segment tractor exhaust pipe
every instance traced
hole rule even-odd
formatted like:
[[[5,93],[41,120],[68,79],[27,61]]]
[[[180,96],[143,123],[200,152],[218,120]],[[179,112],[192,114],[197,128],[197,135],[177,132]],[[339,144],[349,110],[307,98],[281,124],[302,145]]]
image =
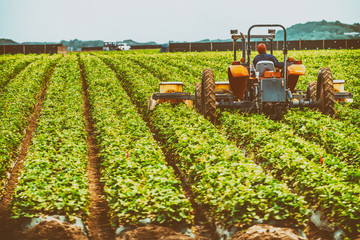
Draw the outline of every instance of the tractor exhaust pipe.
[[[238,30],[231,30],[232,37],[233,41],[233,47],[234,57],[234,61],[237,61],[236,50],[236,44],[237,40],[241,38],[242,40],[242,56],[244,59],[245,62],[246,55],[245,46],[246,42],[246,38],[244,34],[240,32],[239,36],[238,34]]]

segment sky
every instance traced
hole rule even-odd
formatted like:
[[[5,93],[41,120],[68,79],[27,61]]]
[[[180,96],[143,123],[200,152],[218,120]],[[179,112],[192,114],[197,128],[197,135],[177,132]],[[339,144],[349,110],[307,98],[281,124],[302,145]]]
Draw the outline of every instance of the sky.
[[[197,41],[205,39],[230,39],[230,29],[237,29],[241,32],[246,33],[249,27],[254,24],[280,24],[286,27],[299,23],[304,23],[310,21],[338,21],[349,24],[360,23],[360,0],[354,0],[261,0],[181,0],[177,1],[169,0],[65,0],[58,1],[52,0],[0,0],[0,38],[8,38],[20,43],[37,41],[56,42],[75,39],[84,40],[114,40],[119,41],[130,39],[139,42],[154,41],[158,43],[165,43],[169,41]]]

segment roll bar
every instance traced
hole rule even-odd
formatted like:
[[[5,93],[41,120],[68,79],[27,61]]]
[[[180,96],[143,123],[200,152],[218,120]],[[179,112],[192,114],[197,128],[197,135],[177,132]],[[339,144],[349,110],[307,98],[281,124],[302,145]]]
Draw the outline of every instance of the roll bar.
[[[283,29],[284,33],[283,51],[284,55],[284,62],[285,62],[287,51],[287,36],[285,27],[279,24],[259,24],[257,25],[253,25],[249,28],[248,33],[248,43],[250,43],[250,37],[252,38],[251,34],[250,33],[253,28],[262,27],[279,27]],[[247,52],[248,58],[248,63],[250,66],[250,60],[251,48],[249,44],[248,46]]]
[[[247,59],[247,63],[249,67],[250,65],[250,59],[251,49],[250,44],[249,46],[251,36],[250,33],[253,28],[262,27],[279,27],[283,29],[284,33],[283,53],[284,55],[284,67],[283,72],[284,70],[284,76],[286,76],[286,72],[287,68],[286,64],[287,46],[287,36],[285,27],[279,24],[259,24],[257,25],[253,25],[249,28],[247,38],[248,36],[248,40]]]
[[[270,40],[271,42],[271,55],[273,51],[273,48],[272,43],[275,36],[274,34],[264,35],[252,35],[250,34],[252,29],[254,28],[261,27],[279,27],[283,29],[284,33],[283,51],[284,57],[284,71],[286,75],[286,66],[287,44],[287,35],[285,27],[279,24],[256,24],[258,25],[253,25],[249,28],[247,36],[242,33],[238,34],[238,30],[231,30],[232,37],[233,41],[234,61],[236,61],[236,41],[241,38],[242,40],[242,54],[244,59],[245,57],[245,62],[247,59],[247,66],[250,67],[250,59],[251,49],[250,42],[251,38],[262,38],[262,39],[266,38]],[[247,49],[247,57],[246,54],[246,50],[244,49]],[[247,41],[246,43],[246,39],[247,37]]]

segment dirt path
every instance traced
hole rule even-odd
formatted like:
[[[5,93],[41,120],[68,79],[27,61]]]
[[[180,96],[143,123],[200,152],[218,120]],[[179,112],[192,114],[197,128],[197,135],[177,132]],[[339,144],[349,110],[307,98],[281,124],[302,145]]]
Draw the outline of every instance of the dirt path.
[[[94,126],[92,119],[90,115],[90,104],[88,100],[88,86],[84,76],[83,69],[81,65],[82,85],[83,89],[84,109],[84,113],[86,124],[86,130],[88,133],[87,145],[88,147],[88,159],[89,161],[87,170],[88,172],[89,188],[91,200],[90,211],[90,217],[88,223],[88,225],[92,240],[100,240],[115,239],[115,231],[111,228],[110,221],[107,215],[109,209],[107,203],[105,199],[103,190],[104,186],[100,181],[101,176],[100,169],[100,165],[99,150],[97,145],[97,141],[95,137],[95,133]]]
[[[193,226],[194,234],[197,240],[213,240],[220,239],[215,230],[216,227],[213,224],[209,222],[205,214],[206,210],[202,209],[196,202],[188,180],[186,179],[185,175],[180,168],[176,166],[175,162],[171,159],[173,158],[167,154],[165,154],[165,158],[168,163],[174,170],[176,176],[180,179],[185,195],[189,200],[194,210],[194,220],[195,226]],[[163,149],[164,153],[166,151]]]
[[[0,236],[6,239],[13,239],[13,231],[17,228],[17,224],[14,220],[10,219],[10,212],[9,205],[12,199],[12,194],[13,194],[18,181],[19,175],[24,166],[24,161],[28,152],[32,139],[33,134],[36,128],[37,119],[38,119],[41,111],[42,103],[45,97],[50,77],[54,71],[55,65],[54,65],[46,78],[45,82],[45,86],[42,91],[39,99],[32,116],[29,124],[26,130],[25,136],[20,149],[20,153],[14,167],[10,173],[10,178],[7,184],[4,196],[3,197],[0,202]]]

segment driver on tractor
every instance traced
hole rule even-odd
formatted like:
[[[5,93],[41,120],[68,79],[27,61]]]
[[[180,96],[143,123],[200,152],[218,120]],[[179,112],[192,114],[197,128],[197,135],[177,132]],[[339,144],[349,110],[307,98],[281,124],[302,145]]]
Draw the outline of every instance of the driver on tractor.
[[[275,67],[280,69],[283,68],[284,64],[283,62],[279,62],[272,54],[267,54],[266,51],[266,46],[264,43],[260,43],[257,47],[257,51],[259,52],[259,55],[255,56],[254,60],[253,61],[254,67],[256,67],[256,65],[259,61],[268,60],[273,62]]]

